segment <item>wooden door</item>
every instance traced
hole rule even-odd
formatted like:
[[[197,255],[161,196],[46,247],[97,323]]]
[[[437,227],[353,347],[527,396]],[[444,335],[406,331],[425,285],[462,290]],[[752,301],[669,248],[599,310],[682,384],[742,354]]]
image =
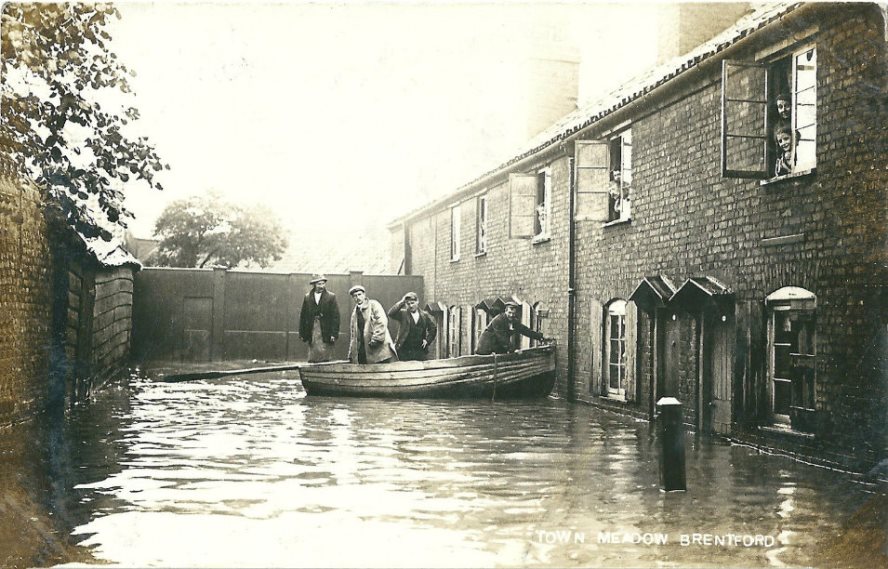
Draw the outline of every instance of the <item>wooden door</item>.
[[[679,397],[681,340],[681,321],[674,312],[667,310],[660,310],[658,314],[658,352],[659,373],[657,375],[657,398],[668,397]]]
[[[703,412],[703,428],[709,432],[729,433],[732,419],[732,347],[734,340],[734,324],[733,307],[729,310],[715,310],[706,321],[706,333],[704,339],[704,358],[703,395],[704,399]]]

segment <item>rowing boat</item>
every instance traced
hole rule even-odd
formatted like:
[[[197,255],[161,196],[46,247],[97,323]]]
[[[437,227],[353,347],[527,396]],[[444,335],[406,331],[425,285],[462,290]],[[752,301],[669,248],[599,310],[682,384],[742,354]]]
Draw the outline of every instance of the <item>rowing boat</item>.
[[[549,394],[555,382],[555,345],[545,345],[507,354],[470,355],[447,359],[418,362],[411,361],[382,364],[355,364],[340,362],[309,364],[298,367],[303,387],[308,395],[401,398],[517,398],[542,397]]]

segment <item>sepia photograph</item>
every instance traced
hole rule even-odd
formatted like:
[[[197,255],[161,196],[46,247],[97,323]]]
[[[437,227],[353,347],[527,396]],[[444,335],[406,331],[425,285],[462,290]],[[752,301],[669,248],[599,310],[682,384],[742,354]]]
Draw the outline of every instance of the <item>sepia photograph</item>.
[[[124,1],[107,3],[5,1],[0,11],[0,563],[3,568],[737,568],[873,569],[888,562],[888,3],[526,0]]]

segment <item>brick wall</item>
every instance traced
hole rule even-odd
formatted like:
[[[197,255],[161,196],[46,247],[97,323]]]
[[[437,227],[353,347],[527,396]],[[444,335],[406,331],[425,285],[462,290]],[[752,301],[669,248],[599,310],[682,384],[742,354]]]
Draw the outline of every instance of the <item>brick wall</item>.
[[[133,267],[103,268],[87,255],[82,244],[70,233],[52,231],[46,219],[40,193],[33,185],[22,182],[5,158],[0,158],[0,321],[0,426],[31,417],[50,404],[68,404],[88,397],[93,388],[116,373],[128,362],[131,324]]]
[[[568,215],[569,159],[563,156],[528,165],[524,172],[533,172],[550,165],[552,194],[550,240],[540,243],[509,237],[509,185],[507,180],[498,180],[469,197],[461,199],[461,256],[459,261],[450,261],[450,207],[455,201],[430,214],[411,221],[408,229],[411,246],[411,273],[424,276],[424,303],[435,301],[462,307],[463,321],[461,336],[464,353],[469,353],[471,344],[470,316],[473,306],[485,298],[515,296],[532,306],[539,302],[549,312],[541,328],[544,334],[555,339],[557,344],[556,363],[558,380],[555,391],[567,395]],[[488,249],[485,255],[476,255],[476,197],[484,194],[488,196]]]
[[[729,418],[712,419],[712,429],[858,469],[886,455],[888,296],[885,291],[888,256],[885,246],[886,199],[886,58],[884,26],[879,10],[862,4],[841,11],[811,8],[776,23],[732,51],[730,58],[753,62],[759,52],[815,26],[818,55],[817,94],[817,172],[769,184],[721,176],[720,63],[705,62],[658,93],[614,113],[583,131],[581,138],[602,139],[622,122],[630,121],[633,137],[633,221],[605,226],[600,222],[580,221],[575,224],[576,298],[574,375],[567,386],[568,158],[543,158],[511,172],[532,171],[551,162],[553,173],[553,234],[551,242],[539,244],[508,238],[508,186],[503,177],[488,187],[490,227],[488,255],[474,257],[474,200],[462,197],[462,259],[450,262],[450,203],[410,221],[411,273],[425,275],[426,299],[468,306],[487,296],[513,294],[532,303],[541,300],[552,310],[545,332],[559,339],[559,392],[627,413],[647,415],[664,388],[684,402],[686,423],[703,426],[708,413],[707,340],[700,323],[707,319],[729,323],[726,357],[730,384]],[[705,302],[664,312],[660,317],[676,318],[670,346],[674,385],[663,386],[654,347],[660,341],[650,315],[639,310],[635,401],[601,397],[603,309],[613,299],[627,299],[645,276],[666,275],[678,286],[691,277],[710,277],[726,285],[731,292],[726,303]],[[814,437],[768,431],[769,395],[766,295],[786,286],[802,287],[816,294],[816,425]]]
[[[51,302],[51,280],[52,266],[47,229],[39,194],[32,186],[21,183],[6,159],[0,155],[0,425],[20,420],[40,409],[47,389],[52,319]]]
[[[764,297],[783,286],[801,286],[817,295],[817,407],[826,446],[820,453],[845,464],[884,456],[886,395],[884,352],[876,356],[885,339],[885,134],[886,109],[884,95],[885,73],[884,36],[875,11],[866,8],[818,21],[820,32],[813,38],[818,48],[818,153],[816,174],[764,186],[752,180],[722,178],[720,172],[720,75],[715,67],[678,95],[631,117],[633,136],[633,221],[629,224],[603,228],[599,223],[581,222],[577,229],[579,339],[588,334],[590,306],[614,298],[626,298],[645,275],[665,274],[679,285],[690,276],[714,276],[735,292],[738,340],[735,370],[737,417],[762,424],[767,408]],[[686,422],[696,424],[695,383],[698,372],[694,359],[694,320],[682,337],[680,399],[686,403]],[[577,393],[583,393],[584,374],[589,370],[589,356],[579,349]],[[750,61],[761,44],[732,57]],[[769,237],[794,236],[782,242],[768,241]],[[800,445],[811,447],[810,441],[800,439]]]

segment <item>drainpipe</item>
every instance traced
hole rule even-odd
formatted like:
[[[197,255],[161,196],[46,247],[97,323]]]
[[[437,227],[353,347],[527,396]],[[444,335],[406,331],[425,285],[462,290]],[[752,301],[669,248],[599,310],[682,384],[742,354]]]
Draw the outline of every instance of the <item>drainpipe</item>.
[[[576,167],[574,156],[568,156],[569,172],[568,228],[568,325],[567,332],[568,336],[567,349],[567,398],[572,401],[576,399],[575,378],[575,362],[576,294],[576,277],[575,266],[576,262],[575,245],[576,236],[575,219]],[[560,146],[564,149],[564,145]]]

